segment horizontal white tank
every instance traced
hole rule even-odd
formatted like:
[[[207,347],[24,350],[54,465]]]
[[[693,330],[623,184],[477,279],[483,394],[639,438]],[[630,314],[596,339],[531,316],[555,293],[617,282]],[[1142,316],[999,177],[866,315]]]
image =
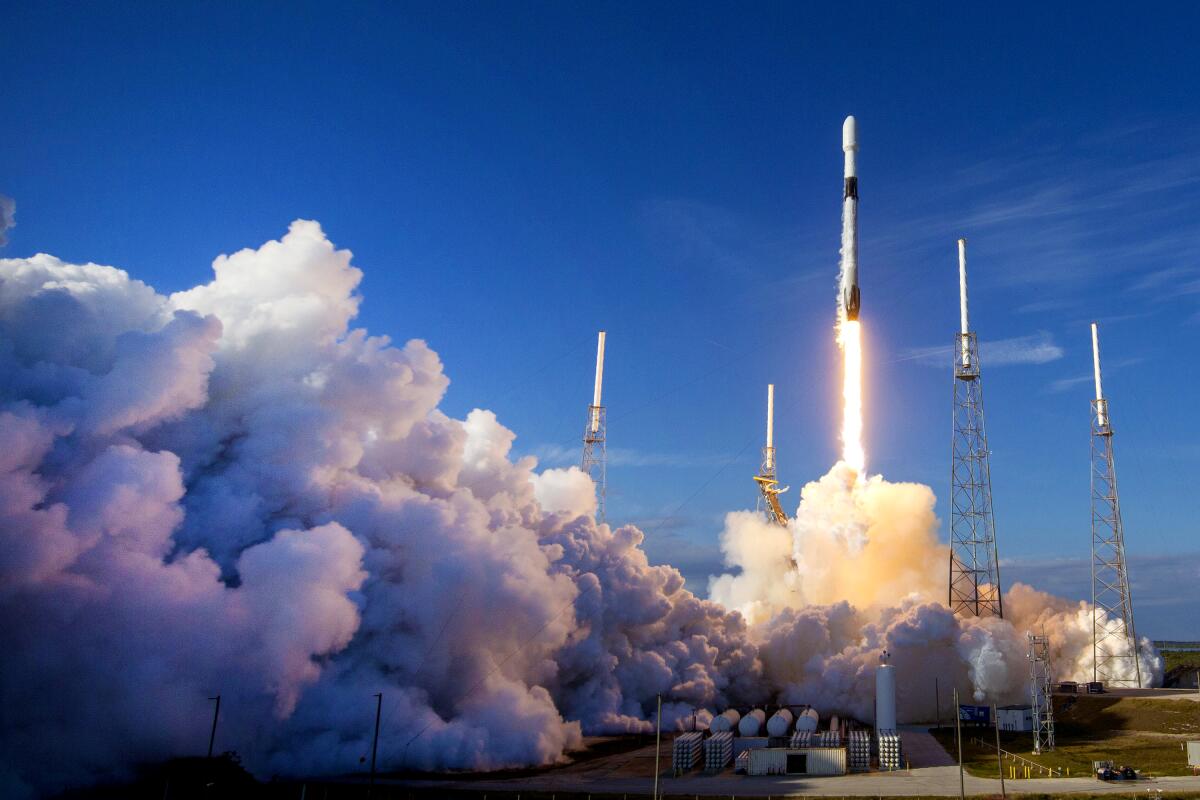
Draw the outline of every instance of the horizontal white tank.
[[[816,731],[818,726],[819,716],[816,710],[810,707],[806,709],[796,718],[795,725],[797,731]]]
[[[794,718],[790,710],[786,709],[777,710],[767,722],[767,730],[769,735],[773,737],[782,737],[787,735],[790,729]]]
[[[877,731],[896,731],[896,678],[895,669],[892,665],[885,663],[878,666],[876,672],[876,695],[875,722]]]
[[[745,737],[757,737],[765,721],[765,712],[761,709],[754,709],[746,715],[742,717],[738,725],[739,735]]]
[[[733,730],[740,720],[740,713],[735,709],[729,709],[724,712],[713,719],[709,726],[709,730],[714,733],[727,732]]]

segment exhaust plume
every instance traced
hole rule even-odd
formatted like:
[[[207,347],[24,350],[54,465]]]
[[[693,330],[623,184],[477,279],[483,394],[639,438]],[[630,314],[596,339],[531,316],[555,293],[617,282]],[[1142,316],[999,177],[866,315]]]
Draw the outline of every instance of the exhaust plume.
[[[714,602],[691,595],[677,569],[648,564],[638,528],[595,523],[595,487],[576,469],[539,471],[535,459],[509,457],[515,435],[483,408],[455,420],[438,408],[450,382],[435,351],[418,338],[401,345],[354,327],[361,273],[313,221],[296,221],[280,239],[216,259],[211,282],[168,296],[112,267],[64,262],[49,255],[0,261],[0,636],[7,646],[0,676],[0,783],[7,797],[33,796],[126,774],[137,763],[204,752],[214,693],[224,697],[216,749],[234,749],[259,775],[351,772],[370,749],[376,691],[384,694],[379,760],[383,768],[488,768],[557,762],[587,734],[651,730],[656,694],[664,694],[664,722],[705,721],[727,706],[796,698],[869,719],[869,671],[885,646],[902,674],[936,664],[993,697],[1015,696],[1025,677],[1019,624],[957,620],[933,599],[943,558],[928,488],[855,477],[853,465],[841,465],[805,489],[797,518],[788,529],[765,527],[747,512],[729,515],[723,539],[728,561],[742,573],[714,580]],[[1091,611],[1014,586],[1009,601],[1020,624],[1047,625],[1062,670],[1083,668]],[[924,686],[902,687],[899,710],[912,719],[933,706]]]

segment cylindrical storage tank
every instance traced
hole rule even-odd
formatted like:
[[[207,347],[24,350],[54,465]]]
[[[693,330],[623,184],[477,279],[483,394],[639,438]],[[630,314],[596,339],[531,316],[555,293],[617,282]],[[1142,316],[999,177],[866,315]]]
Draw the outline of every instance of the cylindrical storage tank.
[[[761,709],[754,709],[741,719],[738,725],[739,735],[745,737],[753,737],[758,736],[762,726],[765,721],[765,712]]]
[[[840,720],[838,715],[834,714],[835,715],[831,715],[829,722],[829,728],[831,731],[840,732]]]
[[[896,680],[895,669],[892,665],[884,663],[878,666],[876,672],[876,698],[875,719],[877,731],[896,731]]]
[[[796,719],[795,723],[797,731],[816,731],[818,726],[819,716],[815,709],[810,707],[802,712]]]
[[[724,712],[713,719],[709,726],[709,730],[714,733],[732,731],[738,723],[740,719],[740,713],[735,709],[729,709]]]
[[[782,737],[787,735],[791,727],[793,720],[793,716],[789,709],[778,709],[767,722],[767,730],[769,735],[773,737]]]

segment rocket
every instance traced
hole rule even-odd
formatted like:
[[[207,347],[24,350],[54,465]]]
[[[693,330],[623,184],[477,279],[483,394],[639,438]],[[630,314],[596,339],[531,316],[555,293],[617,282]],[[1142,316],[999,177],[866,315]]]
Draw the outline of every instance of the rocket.
[[[844,179],[841,304],[847,320],[857,320],[860,308],[860,293],[858,279],[858,234],[857,217],[858,189],[856,165],[856,155],[858,148],[856,120],[853,116],[847,116],[843,125]]]

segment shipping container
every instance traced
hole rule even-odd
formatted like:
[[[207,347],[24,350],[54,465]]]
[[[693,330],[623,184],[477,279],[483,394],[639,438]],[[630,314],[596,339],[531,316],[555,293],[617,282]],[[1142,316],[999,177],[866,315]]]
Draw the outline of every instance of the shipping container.
[[[749,775],[779,775],[792,774],[815,775],[841,775],[847,772],[846,748],[822,748],[772,749],[757,749],[749,751],[749,761],[747,771]]]

